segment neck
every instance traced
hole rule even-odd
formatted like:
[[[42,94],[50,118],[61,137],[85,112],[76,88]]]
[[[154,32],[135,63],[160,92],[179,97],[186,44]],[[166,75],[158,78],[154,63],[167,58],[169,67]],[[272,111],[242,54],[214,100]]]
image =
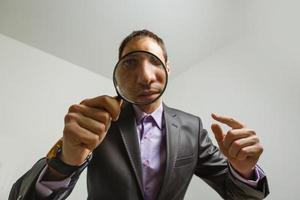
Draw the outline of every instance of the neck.
[[[158,99],[158,100],[150,104],[144,105],[138,105],[139,108],[144,112],[148,114],[152,113],[153,112],[160,106],[162,102],[161,99]]]

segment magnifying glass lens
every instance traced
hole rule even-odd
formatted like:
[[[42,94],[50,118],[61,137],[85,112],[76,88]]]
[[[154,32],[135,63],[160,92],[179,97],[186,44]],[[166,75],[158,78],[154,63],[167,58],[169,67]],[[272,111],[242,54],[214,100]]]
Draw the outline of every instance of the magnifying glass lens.
[[[115,89],[120,97],[127,101],[131,103],[138,104],[149,104],[157,100],[161,96],[165,89],[167,84],[167,72],[164,63],[155,55],[149,52],[143,51],[136,51],[128,54],[122,57],[119,61],[115,67],[113,76]]]

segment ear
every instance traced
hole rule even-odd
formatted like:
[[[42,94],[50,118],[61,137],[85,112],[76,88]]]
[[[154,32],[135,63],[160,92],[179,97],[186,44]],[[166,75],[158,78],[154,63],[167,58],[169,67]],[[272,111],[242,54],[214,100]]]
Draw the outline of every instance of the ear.
[[[166,69],[169,76],[171,70],[170,69],[170,61],[167,61],[166,65]]]

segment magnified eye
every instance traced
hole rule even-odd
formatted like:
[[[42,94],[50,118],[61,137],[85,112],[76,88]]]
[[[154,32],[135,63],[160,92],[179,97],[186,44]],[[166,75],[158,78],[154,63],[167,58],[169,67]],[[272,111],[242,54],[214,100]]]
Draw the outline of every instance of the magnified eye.
[[[149,59],[152,65],[153,64],[155,66],[161,67],[162,65],[162,63],[156,58],[152,56],[151,55]]]
[[[137,67],[138,65],[138,60],[133,58],[129,58],[127,59],[121,62],[123,63],[121,64],[123,68],[128,69],[132,69]]]

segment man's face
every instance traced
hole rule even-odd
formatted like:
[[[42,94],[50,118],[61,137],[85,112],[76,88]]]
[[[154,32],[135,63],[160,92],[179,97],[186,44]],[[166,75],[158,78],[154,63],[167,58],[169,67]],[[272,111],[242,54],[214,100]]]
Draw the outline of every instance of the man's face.
[[[131,56],[126,57],[121,62],[124,67],[120,68],[120,77],[119,82],[125,96],[130,99],[136,102],[148,102],[153,100],[157,98],[163,90],[166,84],[166,73],[161,62],[154,57],[149,54],[131,54]],[[122,53],[122,56],[134,51],[146,51],[151,53],[158,57],[165,64],[165,60],[163,55],[163,51],[156,41],[151,38],[147,37],[137,38],[130,41],[125,47]]]

